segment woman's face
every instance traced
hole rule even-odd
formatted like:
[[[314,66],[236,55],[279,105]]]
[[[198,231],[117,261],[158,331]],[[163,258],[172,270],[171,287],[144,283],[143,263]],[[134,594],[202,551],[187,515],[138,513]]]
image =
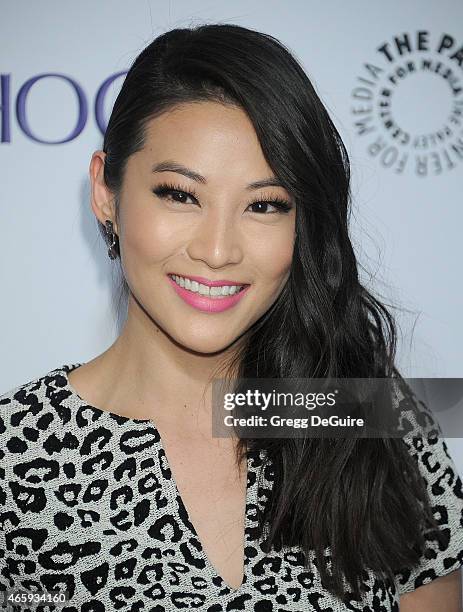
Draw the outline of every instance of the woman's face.
[[[120,199],[119,225],[114,228],[119,237],[122,267],[132,294],[152,320],[177,342],[191,350],[206,353],[219,351],[229,346],[258,320],[275,301],[288,279],[295,237],[295,206],[284,187],[252,185],[275,177],[264,157],[252,124],[242,109],[211,102],[183,104],[148,122],[146,143],[143,149],[129,158]],[[212,281],[220,281],[221,288],[212,290],[229,296],[205,295]],[[287,212],[270,203],[276,199],[286,201],[290,208]],[[222,289],[234,285],[246,285],[242,294],[229,295],[238,289]]]

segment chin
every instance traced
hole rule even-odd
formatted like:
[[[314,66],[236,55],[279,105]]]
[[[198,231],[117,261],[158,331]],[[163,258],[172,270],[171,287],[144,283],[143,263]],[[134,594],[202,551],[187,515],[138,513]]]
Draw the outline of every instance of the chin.
[[[177,341],[188,350],[203,354],[211,354],[223,351],[231,345],[237,338],[234,337],[226,338],[221,334],[214,334],[204,335],[198,336],[186,336],[176,338]]]
[[[211,354],[223,351],[229,347],[237,340],[241,337],[246,330],[246,327],[240,326],[236,329],[231,329],[230,325],[220,324],[205,324],[204,321],[199,324],[190,323],[186,320],[182,325],[175,325],[172,329],[168,324],[164,328],[165,330],[177,344],[188,350],[203,354]]]

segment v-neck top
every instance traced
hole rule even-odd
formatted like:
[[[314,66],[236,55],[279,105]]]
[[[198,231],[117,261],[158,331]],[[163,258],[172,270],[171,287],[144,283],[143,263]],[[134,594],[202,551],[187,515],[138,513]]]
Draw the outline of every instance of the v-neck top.
[[[244,539],[244,581],[236,590],[226,584],[209,560],[184,505],[167,460],[160,435],[153,421],[116,415],[88,404],[70,384],[68,373],[83,363],[67,363],[0,395],[0,592],[21,589],[25,593],[67,591],[67,602],[42,609],[69,612],[195,610],[217,612],[239,610],[256,612],[323,611],[398,612],[399,596],[463,566],[463,485],[443,439],[412,441],[406,446],[415,454],[448,544],[443,549],[431,538],[419,566],[398,571],[395,584],[387,585],[372,573],[365,572],[366,593],[357,602],[347,590],[342,601],[322,587],[314,553],[310,553],[310,567],[305,567],[305,556],[298,546],[264,550],[257,529],[257,512],[267,500],[273,485],[273,467],[264,450],[248,452]],[[21,611],[39,610],[22,603]]]

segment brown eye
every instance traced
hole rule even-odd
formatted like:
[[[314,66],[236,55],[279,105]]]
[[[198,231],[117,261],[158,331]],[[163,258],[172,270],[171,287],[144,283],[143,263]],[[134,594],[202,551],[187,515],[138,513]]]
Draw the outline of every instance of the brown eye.
[[[178,191],[170,191],[169,193],[175,201],[179,201],[180,202],[185,203],[189,196],[189,195],[184,192]]]
[[[153,193],[159,197],[167,200],[177,202],[177,203],[188,204],[188,198],[192,199],[194,204],[196,201],[196,197],[192,194],[188,192],[171,185],[163,184],[154,189],[153,188]]]
[[[287,213],[292,207],[289,202],[279,199],[269,200],[259,200],[249,205],[249,208],[256,208],[251,212],[255,212],[265,214],[275,214]],[[268,208],[269,206],[274,209],[269,211]]]

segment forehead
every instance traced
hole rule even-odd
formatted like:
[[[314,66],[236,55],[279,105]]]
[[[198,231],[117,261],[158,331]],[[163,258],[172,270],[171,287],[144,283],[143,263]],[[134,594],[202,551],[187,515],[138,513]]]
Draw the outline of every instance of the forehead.
[[[145,146],[141,153],[145,163],[151,165],[166,159],[172,159],[195,170],[204,176],[252,180],[274,175],[266,161],[253,125],[247,114],[239,107],[212,102],[196,102],[177,106],[153,119],[147,123],[145,134]]]

